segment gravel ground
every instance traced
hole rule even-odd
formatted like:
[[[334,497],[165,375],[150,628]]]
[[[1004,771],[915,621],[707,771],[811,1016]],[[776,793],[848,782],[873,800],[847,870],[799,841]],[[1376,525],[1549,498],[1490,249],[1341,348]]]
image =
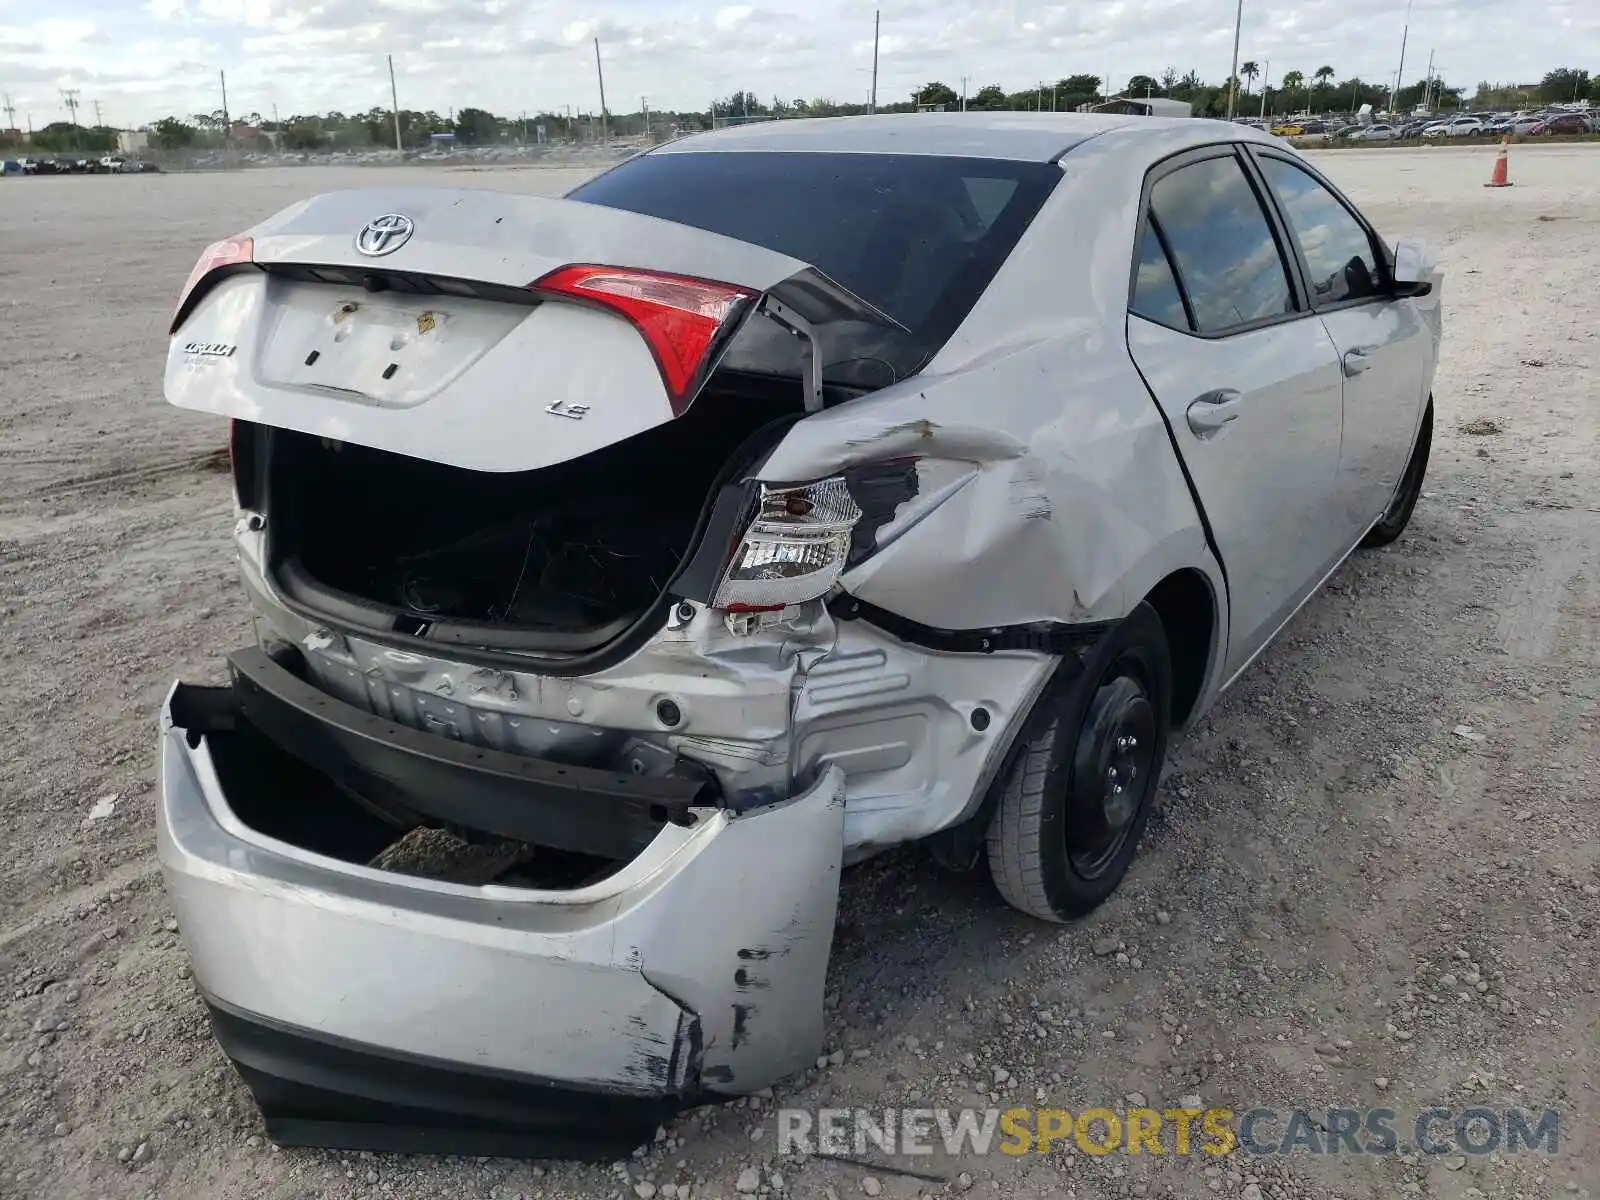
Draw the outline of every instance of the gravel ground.
[[[798,1197],[961,1192],[1004,1196],[1509,1197],[1600,1194],[1600,1005],[1596,1001],[1600,863],[1595,836],[1600,558],[1600,345],[1593,299],[1600,270],[1600,150],[1578,146],[1513,149],[1511,190],[1484,190],[1493,148],[1338,152],[1321,160],[1386,230],[1430,237],[1448,273],[1434,464],[1411,530],[1400,545],[1353,559],[1199,728],[1180,744],[1141,858],[1120,895],[1084,924],[1058,930],[1011,913],[986,889],[946,879],[909,851],[847,873],[831,982],[829,1061],[780,1091],[783,1105],[1108,1104],[1193,1098],[1227,1106],[1556,1107],[1564,1120],[1556,1155],[1244,1158],[1055,1155],[913,1162],[942,1184],[818,1159],[776,1159],[770,1101],[686,1116],[625,1168],[279,1151],[265,1142],[250,1098],[211,1040],[152,853],[154,713],[173,676],[216,678],[220,656],[251,636],[226,543],[230,519],[219,424],[168,409],[159,397],[165,321],[198,248],[313,190],[397,181],[410,171],[289,170],[230,175],[0,180],[0,271],[8,329],[0,348],[0,701],[6,733],[0,799],[0,1196],[732,1197],[753,1189]],[[463,182],[528,191],[559,191],[571,172],[509,171],[453,176]]]

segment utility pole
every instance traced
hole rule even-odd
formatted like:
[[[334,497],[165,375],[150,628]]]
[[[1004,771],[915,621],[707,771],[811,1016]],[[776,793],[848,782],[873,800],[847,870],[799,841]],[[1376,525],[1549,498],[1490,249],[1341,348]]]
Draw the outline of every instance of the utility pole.
[[[1390,97],[1389,109],[1393,114],[1398,91],[1403,84],[1403,72],[1409,28],[1409,18],[1411,10],[1411,0],[1407,0],[1406,14],[1403,29],[1399,66],[1396,73],[1396,83]]]
[[[388,54],[387,62],[391,88],[392,109],[396,150],[403,153],[403,144],[401,134],[401,127],[392,54]]]
[[[599,88],[602,144],[609,145],[609,136],[607,112],[604,89],[603,72],[599,42],[597,36],[594,40],[594,46]]]
[[[61,89],[61,94],[64,105],[68,111],[73,128],[73,144],[75,150],[79,148],[79,134],[77,113],[79,89]]]
[[[7,119],[6,127],[8,131],[16,128],[15,121],[15,109],[9,93],[5,93],[3,106]]]
[[[644,135],[648,145],[650,128],[649,119],[648,99],[646,95],[641,95],[641,106]]]
[[[1235,38],[1234,36],[1232,67],[1229,79],[1229,95],[1227,113],[1227,120],[1232,121],[1235,115],[1239,62],[1239,47],[1242,28],[1242,18],[1243,0],[1238,0],[1236,16]]]
[[[219,68],[219,79],[222,107],[222,128],[224,139],[224,163],[225,167],[231,160],[231,121],[228,106],[226,88],[225,71]]]
[[[1424,89],[1420,107],[1425,111],[1431,111],[1431,103],[1434,81],[1433,67],[1434,59],[1434,51],[1430,49]]]
[[[874,23],[874,36],[872,62],[872,74],[871,91],[869,103],[869,113],[876,113],[876,107],[879,49],[880,19],[881,14],[880,10],[875,10]]]
[[[102,127],[103,125],[101,106],[101,102],[96,100],[92,103],[95,111],[95,123],[97,128]]]
[[[1270,83],[1270,59],[1264,60],[1263,79],[1263,87],[1260,117],[1264,120],[1266,116],[1267,104],[1267,99]]]
[[[968,76],[961,76],[961,82],[962,88],[961,95],[960,112],[967,112],[967,100],[968,80]]]

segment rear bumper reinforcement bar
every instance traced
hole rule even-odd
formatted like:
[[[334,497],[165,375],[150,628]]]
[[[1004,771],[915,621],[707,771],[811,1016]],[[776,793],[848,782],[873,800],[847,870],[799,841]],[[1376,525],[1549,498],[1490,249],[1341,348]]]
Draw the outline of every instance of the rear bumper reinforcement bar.
[[[179,684],[172,698],[173,721],[194,742],[206,733],[234,729],[241,720],[317,771],[368,801],[481,832],[567,851],[616,859],[631,858],[669,822],[689,826],[695,823],[694,808],[716,804],[715,788],[708,778],[696,775],[643,777],[547,761],[466,744],[399,725],[330,696],[305,682],[257,648],[231,653],[232,686],[213,687]]]

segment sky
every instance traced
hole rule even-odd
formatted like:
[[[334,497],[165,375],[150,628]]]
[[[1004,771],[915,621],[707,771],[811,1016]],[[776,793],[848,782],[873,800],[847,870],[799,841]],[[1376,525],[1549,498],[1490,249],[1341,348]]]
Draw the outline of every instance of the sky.
[[[866,101],[870,91],[874,8],[881,9],[879,102],[902,100],[928,80],[1017,89],[1076,73],[1095,73],[1120,88],[1131,74],[1194,70],[1209,81],[1225,79],[1231,64],[1235,0],[1117,0],[1069,5],[1028,0],[777,0],[695,4],[672,0],[53,0],[0,0],[0,89],[15,108],[17,127],[67,119],[61,89],[78,90],[78,119],[132,128],[165,115],[220,109],[219,71],[225,71],[230,113],[355,112],[390,104],[386,55],[393,55],[401,107],[440,111],[476,105],[513,118],[523,112],[599,109],[593,39],[600,38],[608,109],[617,113],[653,109],[699,110],[741,88],[765,97]],[[1534,81],[1557,65],[1600,71],[1600,3],[1595,0],[1413,0],[1405,72],[1408,82],[1423,76],[1429,55],[1451,85]],[[1399,64],[1405,7],[1396,0],[1246,0],[1240,58],[1268,65],[1271,77],[1331,64],[1340,76],[1389,81]]]

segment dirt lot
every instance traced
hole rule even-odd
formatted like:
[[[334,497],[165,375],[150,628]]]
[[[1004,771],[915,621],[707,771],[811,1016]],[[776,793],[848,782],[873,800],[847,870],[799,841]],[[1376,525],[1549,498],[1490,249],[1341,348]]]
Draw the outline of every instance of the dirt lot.
[[[1402,544],[1352,560],[1198,730],[1181,743],[1142,857],[1120,896],[1083,926],[1047,929],[1008,911],[986,890],[945,879],[912,852],[877,860],[847,875],[836,946],[829,1041],[834,1061],[779,1091],[784,1105],[944,1105],[1176,1103],[1394,1107],[1402,1130],[1423,1106],[1559,1109],[1562,1139],[1554,1156],[1087,1156],[898,1160],[945,1183],[822,1161],[776,1160],[771,1103],[688,1116],[625,1169],[279,1151],[264,1142],[251,1100],[213,1044],[162,889],[152,846],[154,713],[173,676],[215,677],[220,656],[251,636],[230,560],[228,484],[215,465],[223,428],[164,406],[159,384],[170,305],[200,246],[315,190],[399,181],[405,172],[306,169],[217,176],[0,180],[0,711],[0,1196],[730,1197],[752,1186],[795,1197],[962,1192],[1002,1196],[1523,1197],[1600,1194],[1599,848],[1594,829],[1600,789],[1600,332],[1600,150],[1575,146],[1513,149],[1513,190],[1484,190],[1492,149],[1345,151],[1321,159],[1386,230],[1430,237],[1448,273],[1435,454],[1426,495]],[[526,171],[452,176],[453,181],[540,192],[568,186],[570,173]]]

